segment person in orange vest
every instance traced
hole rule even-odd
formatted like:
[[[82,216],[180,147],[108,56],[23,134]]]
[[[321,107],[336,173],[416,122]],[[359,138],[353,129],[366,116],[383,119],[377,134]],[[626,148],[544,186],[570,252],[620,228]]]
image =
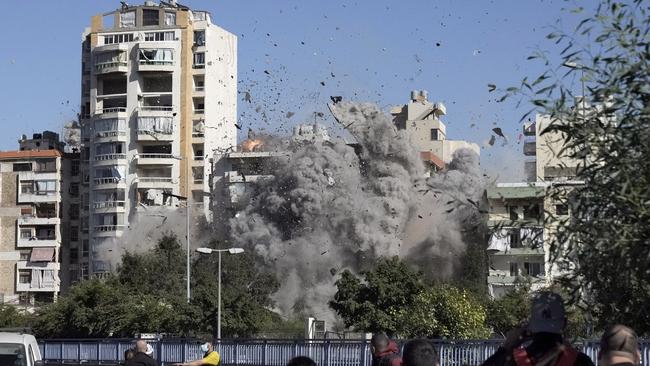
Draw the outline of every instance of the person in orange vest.
[[[528,325],[523,327],[512,330],[507,334],[504,344],[495,353],[481,365],[488,366],[594,366],[592,360],[585,354],[577,350],[565,341],[562,336],[567,320],[562,298],[558,294],[551,292],[540,292],[534,296]]]

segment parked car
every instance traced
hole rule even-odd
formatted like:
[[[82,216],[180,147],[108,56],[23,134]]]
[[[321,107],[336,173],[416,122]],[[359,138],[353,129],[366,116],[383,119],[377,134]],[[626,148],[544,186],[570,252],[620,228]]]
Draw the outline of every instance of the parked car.
[[[38,366],[43,365],[42,356],[35,337],[29,334],[14,332],[0,332],[0,365],[17,366]]]

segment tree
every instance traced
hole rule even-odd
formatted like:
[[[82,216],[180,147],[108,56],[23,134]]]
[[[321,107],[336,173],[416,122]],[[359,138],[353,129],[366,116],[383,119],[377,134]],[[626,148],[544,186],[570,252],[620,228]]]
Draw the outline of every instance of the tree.
[[[337,292],[329,305],[344,321],[345,326],[369,332],[384,331],[390,333],[401,332],[402,326],[403,312],[412,305],[424,287],[423,273],[413,271],[397,258],[398,257],[379,259],[376,266],[371,270],[362,272],[363,281],[347,270],[342,273],[340,279],[336,282]]]
[[[549,223],[558,227],[551,249],[556,264],[570,273],[561,281],[570,291],[572,302],[588,310],[599,322],[600,327],[613,321],[631,325],[641,334],[650,334],[650,270],[648,252],[650,233],[650,110],[650,50],[648,40],[650,21],[648,0],[601,0],[596,12],[583,19],[572,34],[559,31],[546,36],[562,47],[561,63],[567,72],[564,76],[552,77],[559,72],[553,68],[531,82],[525,78],[520,88],[510,89],[528,97],[537,110],[550,116],[552,123],[542,134],[557,134],[564,139],[564,147],[558,154],[581,162],[575,179],[585,183],[571,190],[568,201],[562,189],[553,190],[552,199],[567,200],[571,210],[569,216],[548,215]],[[571,78],[579,74],[587,101],[573,104]],[[539,52],[531,58],[542,58],[548,66],[554,63]],[[587,46],[583,46],[585,40],[594,41]]]
[[[524,324],[530,318],[530,309],[532,297],[530,295],[530,286],[523,285],[516,288],[510,291],[500,298],[496,299],[492,299],[488,301],[486,306],[487,312],[486,324],[492,329],[492,332],[499,334],[504,337],[508,331]]]
[[[486,314],[485,308],[469,291],[446,285],[438,285],[430,288],[420,293],[408,310],[402,313],[401,323],[403,328],[401,335],[413,338],[423,337],[434,338],[461,339],[480,339],[489,336],[489,329],[485,326]]]
[[[27,327],[30,325],[32,318],[29,314],[21,312],[17,307],[10,305],[0,304],[0,328],[18,328]]]

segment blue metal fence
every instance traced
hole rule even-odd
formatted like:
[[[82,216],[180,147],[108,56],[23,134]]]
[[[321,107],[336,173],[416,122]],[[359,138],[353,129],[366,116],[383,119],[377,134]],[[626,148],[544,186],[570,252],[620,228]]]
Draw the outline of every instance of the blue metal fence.
[[[370,366],[371,360],[369,343],[365,340],[328,340],[306,341],[268,340],[225,340],[215,345],[216,350],[220,353],[223,366],[283,366],[293,357],[302,355],[311,357],[320,366]],[[133,346],[133,340],[109,340],[43,340],[39,343],[44,360],[49,363],[77,363],[107,365],[113,365],[122,360],[125,350]],[[441,366],[472,365],[479,365],[496,351],[502,341],[496,340],[478,340],[476,341],[434,341],[440,354]],[[154,340],[149,342],[154,348],[154,356],[163,366],[200,358],[202,356],[198,342],[182,340],[171,340],[159,341]],[[597,360],[598,342],[586,342],[577,346],[593,360]],[[640,345],[642,357],[642,365],[650,366],[650,342],[642,341]]]

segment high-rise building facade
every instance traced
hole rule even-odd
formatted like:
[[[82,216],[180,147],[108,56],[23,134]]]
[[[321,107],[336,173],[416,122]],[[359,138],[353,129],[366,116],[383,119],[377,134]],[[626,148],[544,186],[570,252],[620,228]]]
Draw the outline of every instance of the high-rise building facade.
[[[90,250],[89,259],[79,265],[92,276],[112,271],[109,264],[101,260],[102,252],[112,251],[138,214],[150,206],[169,206],[171,210],[181,205],[176,196],[187,197],[209,218],[209,178],[212,170],[208,157],[212,157],[213,151],[224,150],[236,145],[237,51],[236,36],[213,24],[209,12],[192,10],[173,1],[156,3],[147,0],[144,5],[132,6],[124,4],[116,11],[92,17],[91,26],[84,34],[82,52],[82,85],[81,106],[82,143],[81,156],[82,184],[82,210],[88,210],[82,216],[80,239]]]
[[[79,214],[78,205],[74,204],[78,191],[74,191],[71,184],[72,160],[60,150],[63,146],[55,132],[36,133],[31,140],[24,136],[19,142],[21,150],[0,152],[0,303],[24,306],[30,308],[38,304],[54,301],[60,292],[70,281],[69,271],[63,269],[62,262],[69,264],[71,243],[74,235],[69,229],[73,220],[78,220]]]

